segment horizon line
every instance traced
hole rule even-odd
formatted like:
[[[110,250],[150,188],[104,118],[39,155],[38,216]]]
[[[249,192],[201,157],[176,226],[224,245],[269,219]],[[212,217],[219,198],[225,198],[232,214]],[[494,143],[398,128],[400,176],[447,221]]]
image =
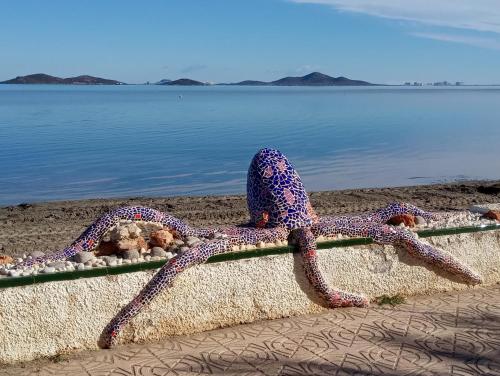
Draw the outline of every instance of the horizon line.
[[[1,83],[18,78],[36,75],[46,75],[56,78],[65,79],[81,77],[87,76],[95,78],[117,81],[121,84],[128,85],[155,85],[159,82],[166,80],[171,81],[176,81],[186,79],[202,83],[206,85],[234,85],[242,82],[249,81],[261,82],[265,84],[269,84],[285,78],[302,78],[311,75],[315,73],[327,76],[333,78],[346,78],[355,81],[363,81],[375,86],[421,86],[430,86],[441,83],[447,83],[451,86],[499,86],[500,84],[494,83],[464,83],[464,81],[456,80],[424,81],[404,80],[399,83],[372,83],[372,82],[359,79],[351,79],[345,76],[340,75],[336,77],[328,74],[317,71],[313,71],[304,75],[287,75],[271,81],[264,81],[256,79],[245,79],[234,82],[219,82],[206,80],[200,81],[184,76],[178,78],[172,79],[163,78],[156,81],[136,82],[128,82],[104,77],[100,75],[96,76],[88,74],[80,74],[63,77],[41,72],[22,75],[17,75],[14,77],[1,81]],[[306,86],[304,85],[296,85],[299,86]]]

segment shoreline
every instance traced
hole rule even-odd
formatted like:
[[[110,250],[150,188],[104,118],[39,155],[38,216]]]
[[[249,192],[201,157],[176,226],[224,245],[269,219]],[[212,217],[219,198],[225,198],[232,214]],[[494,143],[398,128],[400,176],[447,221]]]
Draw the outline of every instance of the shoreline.
[[[116,207],[137,205],[153,207],[185,220],[193,226],[213,226],[243,224],[249,220],[245,195],[224,195],[220,196],[206,196],[142,197],[108,199],[90,199],[70,201],[56,201],[0,207],[0,224],[2,228],[0,235],[0,254],[17,256],[37,250],[45,252],[60,249],[74,240],[89,225],[102,214]],[[319,216],[350,214],[376,210],[393,201],[403,201],[411,203],[424,209],[437,211],[448,210],[463,210],[474,204],[500,202],[500,180],[489,180],[485,181],[469,181],[439,184],[381,188],[350,189],[334,191],[310,192],[311,203]]]

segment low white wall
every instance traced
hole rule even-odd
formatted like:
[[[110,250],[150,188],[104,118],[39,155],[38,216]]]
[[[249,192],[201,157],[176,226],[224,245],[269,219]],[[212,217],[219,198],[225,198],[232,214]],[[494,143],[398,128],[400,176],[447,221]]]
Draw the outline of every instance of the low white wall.
[[[142,311],[125,329],[121,336],[122,342],[156,340],[167,336],[192,333],[264,319],[270,319],[319,312],[325,309],[305,278],[299,257],[289,254],[285,254],[227,262],[200,265],[187,270],[178,277],[172,288],[166,290],[147,308]],[[38,284],[37,285],[0,289],[0,362],[11,363],[85,349],[95,349],[102,330],[123,305],[130,301],[151,277],[152,271]],[[368,245],[318,251],[321,268],[330,284],[344,290],[363,293],[372,298],[385,294],[425,294],[455,289],[471,288],[452,280],[438,271],[429,269],[422,263],[408,256],[404,250],[388,246]],[[452,253],[483,276],[485,285],[500,282],[500,230],[483,232],[434,237],[425,240]]]

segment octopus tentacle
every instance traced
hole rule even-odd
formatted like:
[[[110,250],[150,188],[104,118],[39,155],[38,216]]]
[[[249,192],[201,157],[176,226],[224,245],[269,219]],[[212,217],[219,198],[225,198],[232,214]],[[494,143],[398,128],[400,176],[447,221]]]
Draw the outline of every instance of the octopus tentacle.
[[[205,237],[212,236],[218,229],[197,229],[190,226],[183,221],[169,214],[151,208],[138,206],[131,207],[121,207],[104,214],[94,222],[70,245],[62,250],[46,256],[29,259],[18,265],[25,266],[30,266],[37,263],[66,259],[82,251],[91,251],[96,248],[104,234],[121,220],[139,220],[159,223],[175,231],[183,236],[201,236]]]
[[[120,310],[113,320],[106,326],[101,337],[101,346],[107,348],[112,346],[116,343],[118,335],[122,327],[126,325],[132,318],[138,314],[141,309],[156,297],[161,290],[171,285],[176,276],[185,269],[193,265],[205,262],[211,256],[215,254],[226,252],[230,249],[235,242],[235,238],[225,238],[212,241],[193,248],[187,252],[170,259],[168,263],[163,266],[132,301]]]
[[[321,223],[313,226],[312,230],[315,236],[332,236],[338,234],[353,236],[364,236],[372,238],[375,243],[382,244],[397,244],[405,247],[411,255],[419,258],[429,264],[436,266],[462,278],[465,282],[473,284],[481,283],[481,277],[467,266],[447,252],[440,250],[418,240],[413,233],[404,229],[384,224],[373,223],[368,221],[355,220],[348,217],[339,217],[335,220],[325,224]]]
[[[369,303],[367,297],[330,288],[324,279],[319,269],[317,257],[315,237],[309,228],[296,230],[298,233],[298,246],[303,259],[305,272],[308,279],[312,285],[328,303],[331,308],[352,306],[359,307],[366,307]]]
[[[365,219],[379,223],[385,223],[395,216],[408,214],[416,216],[420,216],[428,220],[435,220],[438,216],[434,213],[428,212],[421,209],[413,205],[407,203],[401,202],[394,202],[385,207],[375,211],[374,213],[361,215],[360,218]]]
[[[477,284],[482,282],[481,277],[466,265],[447,252],[431,246],[418,240],[412,232],[402,229],[387,225],[369,227],[366,234],[379,244],[398,244],[403,246],[408,250],[409,254],[422,260],[430,265],[434,265],[450,273],[461,277],[466,283]]]
[[[316,237],[323,236],[332,237],[340,234],[348,236],[358,237],[367,236],[364,226],[365,228],[367,221],[363,222],[359,217],[340,216],[336,217],[325,217],[326,221],[321,220],[319,223],[315,224],[311,227],[311,230]]]
[[[220,228],[218,232],[224,235],[235,237],[241,239],[242,244],[250,244],[255,245],[259,242],[264,242],[271,243],[275,242],[279,240],[286,240],[289,234],[289,230],[283,227],[269,228],[261,228],[239,227],[233,226],[222,229]]]
[[[377,210],[371,213],[351,216],[327,216],[319,218],[319,223],[326,224],[335,222],[340,218],[345,218],[351,220],[364,221],[368,221],[383,224],[385,223],[395,216],[408,214],[416,216],[420,216],[427,220],[436,220],[442,217],[444,215],[423,210],[411,204],[400,202],[393,202],[385,207]]]

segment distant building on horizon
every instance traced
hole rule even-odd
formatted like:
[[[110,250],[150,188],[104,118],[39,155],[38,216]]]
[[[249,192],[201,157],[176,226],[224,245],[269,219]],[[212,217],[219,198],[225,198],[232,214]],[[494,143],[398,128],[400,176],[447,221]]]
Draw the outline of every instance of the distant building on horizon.
[[[443,81],[439,82],[435,82],[434,81],[433,86],[452,86],[450,85],[452,84],[447,81]]]

